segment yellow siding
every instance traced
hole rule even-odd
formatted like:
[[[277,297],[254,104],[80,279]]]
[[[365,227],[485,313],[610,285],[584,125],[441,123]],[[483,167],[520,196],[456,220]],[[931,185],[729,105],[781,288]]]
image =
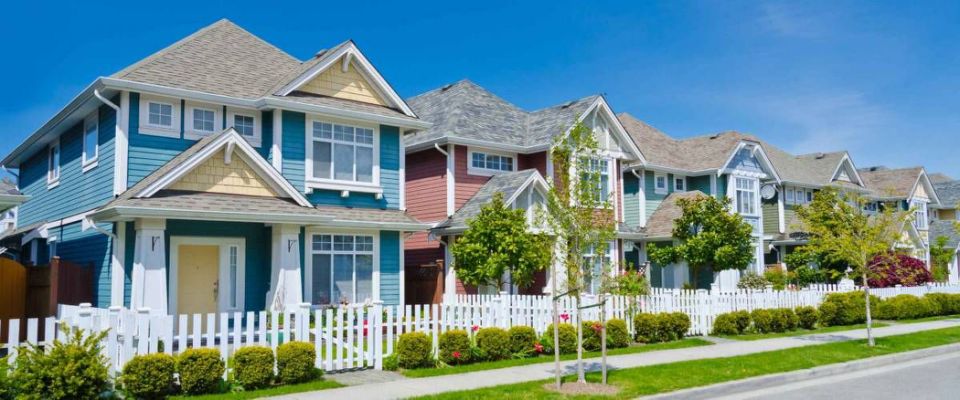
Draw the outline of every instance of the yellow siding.
[[[956,210],[954,209],[942,209],[938,211],[939,217],[942,220],[955,220],[957,219]]]
[[[356,69],[352,62],[346,72],[342,72],[342,60],[338,60],[312,80],[301,87],[300,90],[321,95],[345,99],[380,105],[387,105],[372,86]]]
[[[918,198],[924,199],[928,199],[929,198],[925,190],[924,184],[920,183],[922,184],[918,184],[915,192],[913,197]]]
[[[169,189],[178,190],[246,195],[274,197],[278,196],[257,174],[257,173],[238,156],[233,156],[230,165],[224,164],[224,151],[222,150],[206,161],[192,170],[172,185]]]

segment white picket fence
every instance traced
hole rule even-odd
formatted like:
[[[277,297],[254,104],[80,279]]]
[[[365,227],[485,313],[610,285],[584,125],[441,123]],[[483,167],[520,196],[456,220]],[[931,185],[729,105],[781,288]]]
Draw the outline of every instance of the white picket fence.
[[[367,368],[381,369],[384,357],[392,354],[399,335],[408,332],[423,332],[432,338],[435,352],[440,334],[453,329],[462,329],[470,332],[487,327],[531,326],[541,335],[552,322],[553,299],[548,296],[506,295],[458,295],[452,302],[430,305],[385,306],[380,304],[319,309],[303,304],[297,310],[281,313],[258,312],[180,315],[151,315],[149,308],[135,312],[121,308],[99,309],[88,306],[60,306],[58,318],[10,320],[2,332],[8,340],[3,346],[10,354],[10,362],[17,356],[18,346],[28,343],[46,345],[61,337],[60,325],[74,326],[91,331],[107,331],[103,346],[104,355],[109,359],[111,371],[119,371],[126,362],[136,355],[160,352],[175,355],[189,348],[216,348],[225,361],[240,347],[255,345],[273,347],[289,341],[304,341],[314,344],[317,353],[316,366],[330,372]],[[617,318],[626,319],[631,333],[630,309],[635,305],[644,313],[683,312],[691,318],[690,335],[705,335],[710,333],[716,315],[732,311],[819,305],[827,294],[850,289],[833,286],[812,287],[795,291],[749,291],[723,292],[700,290],[654,289],[651,294],[634,299],[612,296],[602,305],[597,304],[597,297],[585,296],[580,306],[583,320],[599,320],[602,312],[605,319]],[[931,292],[960,293],[960,284],[932,284],[927,286],[871,289],[872,293],[884,298],[905,294],[920,296]],[[576,323],[576,305],[570,297],[563,297],[558,302],[560,318],[565,322]],[[26,323],[25,343],[20,342],[21,321]],[[44,337],[39,337],[41,323]]]

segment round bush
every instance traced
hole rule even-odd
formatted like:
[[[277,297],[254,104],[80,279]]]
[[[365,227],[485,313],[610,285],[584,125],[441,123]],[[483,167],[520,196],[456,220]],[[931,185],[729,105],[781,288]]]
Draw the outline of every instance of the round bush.
[[[233,374],[234,380],[238,383],[246,390],[255,389],[265,387],[272,383],[274,376],[273,370],[275,357],[271,348],[260,346],[248,346],[240,349],[235,352],[233,359]]]
[[[712,332],[713,335],[737,335],[742,332],[738,329],[736,314],[732,313],[718,314],[714,321]]]
[[[476,335],[476,340],[477,346],[485,356],[487,360],[500,360],[509,358],[511,355],[509,347],[510,339],[508,332],[500,328],[492,327],[490,328],[484,328],[479,330]]]
[[[679,312],[661,314],[661,317],[666,320],[660,324],[666,326],[665,332],[670,337],[666,340],[679,340],[685,337],[691,326],[691,322],[689,318],[685,313]]]
[[[799,319],[792,309],[788,308],[780,308],[771,310],[774,317],[774,325],[777,332],[795,331],[799,325]]]
[[[854,291],[843,293],[833,293],[828,295],[820,307],[821,321],[822,325],[827,326],[852,325],[864,323],[866,319],[865,302],[864,292],[860,291]],[[871,295],[871,304],[872,310],[878,310],[881,301],[878,297]]]
[[[814,329],[819,318],[819,313],[815,307],[811,306],[800,306],[795,309],[795,313],[798,318],[798,327],[805,329],[810,330]]]
[[[559,333],[558,342],[559,340],[559,352],[562,354],[576,353],[577,349],[577,336],[576,329],[572,324],[560,323],[557,328]],[[546,329],[541,343],[544,347],[546,352],[552,352],[554,344],[554,327],[551,323]]]
[[[607,322],[607,348],[623,348],[628,346],[630,342],[630,338],[626,322],[621,319],[612,319]]]
[[[511,353],[516,355],[520,354],[527,355],[535,353],[535,346],[537,343],[537,336],[535,331],[532,327],[526,326],[515,326],[508,329],[509,341],[509,348]]]
[[[775,332],[776,326],[775,326],[773,313],[769,310],[765,309],[757,309],[751,312],[751,318],[753,322],[755,330],[759,333],[768,333]]]
[[[939,304],[940,315],[949,315],[960,314],[960,294],[934,293],[929,293],[924,297]]]
[[[172,392],[174,385],[175,360],[173,356],[163,353],[155,353],[157,354],[139,355],[134,357],[124,365],[120,379],[123,389],[131,398],[140,399],[163,399]]]
[[[661,341],[662,337],[661,333],[661,318],[654,314],[644,313],[640,313],[634,316],[635,341],[642,343],[652,343]]]
[[[469,336],[465,330],[451,330],[440,335],[438,340],[439,354],[440,360],[448,364],[458,365],[471,362],[471,342]]]
[[[602,325],[597,321],[582,321],[582,343],[585,351],[596,351],[601,349],[601,341]]]
[[[738,333],[741,334],[745,333],[750,327],[751,323],[751,317],[749,312],[745,310],[739,310],[731,313],[734,318]]]
[[[178,359],[177,366],[180,377],[180,386],[185,393],[193,395],[217,392],[220,388],[225,367],[218,350],[210,348],[191,348],[181,353]]]
[[[307,342],[292,341],[280,345],[277,349],[276,360],[277,358],[277,372],[280,382],[284,384],[306,382],[311,380],[322,374],[322,370],[315,368],[316,356],[315,346]]]
[[[397,363],[400,368],[408,369],[412,369],[431,366],[432,342],[430,338],[425,334],[421,332],[409,332],[399,336],[397,347],[398,361]]]

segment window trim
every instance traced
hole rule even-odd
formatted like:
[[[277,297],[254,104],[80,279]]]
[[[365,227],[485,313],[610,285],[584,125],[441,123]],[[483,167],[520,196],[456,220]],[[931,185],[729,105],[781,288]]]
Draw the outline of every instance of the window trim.
[[[59,185],[62,172],[62,150],[59,138],[58,138],[47,147],[47,188],[51,189]],[[55,162],[53,159],[53,152],[56,148],[57,156]]]
[[[673,182],[674,188],[674,192],[685,192],[688,190],[687,187],[687,181],[686,176],[682,176],[674,175]],[[678,189],[676,185],[678,181],[682,182],[683,189]]]
[[[198,140],[208,136],[213,135],[223,130],[222,121],[222,106],[218,106],[210,104],[187,102],[184,116],[186,120],[184,126],[184,138],[190,140]],[[213,130],[210,131],[198,130],[194,128],[194,116],[193,114],[195,110],[209,111],[213,112]]]
[[[181,118],[180,111],[180,100],[173,98],[149,95],[142,95],[139,100],[139,105],[140,111],[138,132],[142,134],[174,138],[180,138],[180,122]],[[149,123],[149,107],[150,103],[162,104],[171,106],[171,126],[154,125]]]
[[[380,131],[379,126],[375,125],[342,120],[317,116],[307,116],[305,129],[305,162],[304,166],[305,188],[308,193],[314,189],[346,191],[352,191],[382,195],[383,191],[381,184],[380,163]],[[314,140],[312,129],[314,122],[336,124],[373,130],[373,141],[372,182],[364,182],[348,181],[313,177],[313,144]]]
[[[518,171],[519,156],[515,153],[503,152],[481,148],[468,147],[466,161],[468,175],[487,176],[491,176]],[[493,156],[506,157],[510,158],[512,169],[508,171],[496,169],[481,168],[473,166],[473,158],[476,153]]]
[[[762,213],[759,203],[759,179],[741,176],[734,176],[734,188],[735,211],[742,216],[753,217],[759,217]],[[752,208],[753,213],[744,213],[740,211],[740,200],[738,194],[740,191],[752,193],[753,200],[750,208]],[[753,190],[742,189],[738,188],[737,184],[740,180],[749,181],[753,186]]]
[[[227,118],[227,125],[225,128],[235,128],[235,116],[242,116],[253,118],[253,136],[246,136],[238,131],[237,133],[251,144],[251,146],[258,148],[262,146],[262,135],[259,111],[244,109],[235,109],[228,107]]]
[[[653,181],[654,185],[654,192],[657,194],[668,194],[669,190],[669,183],[668,174],[663,173],[655,172]],[[659,188],[658,184],[658,180],[661,176],[664,182],[664,186]]]
[[[617,271],[618,267],[615,256],[619,250],[616,247],[616,240],[607,241],[607,250],[601,258],[607,259],[613,271]],[[597,258],[596,249],[584,248],[581,256],[581,260],[585,266],[587,258],[593,259]],[[591,279],[590,285],[586,291],[590,294],[595,294],[593,284],[599,284],[598,280]],[[592,268],[595,264],[591,263],[591,276],[593,272]],[[600,271],[601,274],[604,271]]]
[[[925,201],[917,199],[912,199],[910,202],[910,207],[913,208],[915,207],[913,224],[916,229],[921,230],[929,230],[929,210],[928,203]],[[918,218],[921,214],[924,218]]]
[[[305,296],[304,301],[309,303],[315,307],[319,305],[313,303],[313,257],[321,251],[314,251],[312,247],[313,237],[317,235],[332,235],[373,236],[373,269],[371,279],[371,301],[381,300],[380,283],[380,238],[379,231],[343,229],[327,229],[323,228],[313,229],[308,228],[305,232],[304,239],[304,268],[306,269],[304,273]],[[354,291],[356,284],[356,278],[354,274]],[[331,250],[330,254],[336,254]],[[401,280],[400,285],[404,284]],[[351,254],[357,254],[355,251]],[[340,303],[331,303],[335,305]]]
[[[83,132],[81,138],[81,144],[82,154],[81,158],[82,164],[82,172],[86,172],[98,165],[99,153],[99,114],[98,110],[90,114],[84,119]],[[96,137],[93,152],[94,150],[94,155],[89,157],[86,145],[87,143],[87,135],[92,124],[94,131],[93,133]]]

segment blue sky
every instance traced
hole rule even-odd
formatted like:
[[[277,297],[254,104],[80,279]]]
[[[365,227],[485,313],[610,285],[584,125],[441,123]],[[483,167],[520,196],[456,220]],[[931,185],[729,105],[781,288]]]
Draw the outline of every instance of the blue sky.
[[[674,136],[681,137],[727,130],[749,131],[793,153],[848,149],[859,167],[881,164],[896,167],[919,165],[960,178],[956,141],[960,132],[960,23],[960,2],[762,2],[758,1],[570,2],[485,2],[476,5],[400,2],[262,2],[246,4],[238,1],[124,2],[95,6],[73,2],[57,5],[21,2],[6,5],[0,20],[0,37],[5,38],[6,56],[0,66],[6,92],[0,99],[1,152],[6,154],[96,77],[108,75],[225,16],[300,59],[352,37],[402,96],[408,97],[466,77],[523,108],[536,109],[595,93],[605,94],[616,112],[626,111]]]

